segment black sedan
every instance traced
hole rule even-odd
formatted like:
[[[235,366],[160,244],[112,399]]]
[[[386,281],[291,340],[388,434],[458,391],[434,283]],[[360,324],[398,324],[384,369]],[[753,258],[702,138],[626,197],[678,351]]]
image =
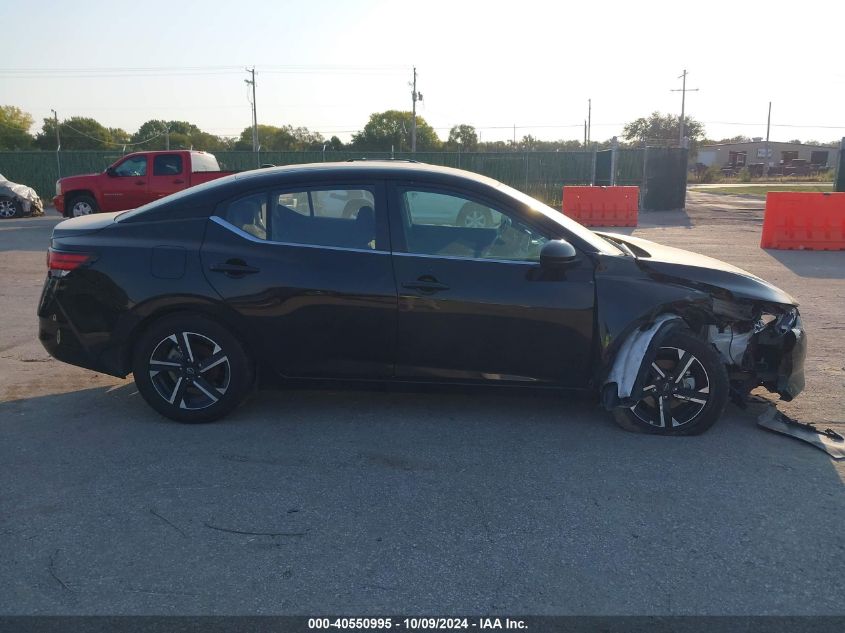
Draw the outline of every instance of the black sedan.
[[[464,171],[396,161],[285,166],[233,175],[126,212],[95,215],[64,221],[55,228],[48,257],[49,271],[38,309],[40,340],[51,355],[63,361],[123,378],[132,372],[141,395],[161,414],[182,422],[209,422],[230,412],[258,385],[315,381],[380,381],[514,386],[563,390],[593,390],[625,429],[662,434],[701,434],[717,420],[732,388],[739,396],[760,385],[788,400],[802,391],[806,339],[794,298],[761,279],[715,259],[627,236],[592,232],[537,201],[494,180]]]

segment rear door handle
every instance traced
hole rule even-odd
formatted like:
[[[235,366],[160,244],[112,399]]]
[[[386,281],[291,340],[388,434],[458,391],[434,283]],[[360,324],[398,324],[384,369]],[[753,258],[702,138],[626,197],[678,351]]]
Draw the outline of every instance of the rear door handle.
[[[177,179],[172,182],[175,184],[184,184],[185,181],[182,179]]]
[[[435,280],[425,280],[422,279],[414,281],[402,283],[403,288],[417,290],[424,292],[435,292],[449,289],[448,285],[438,282]]]
[[[248,274],[252,274],[260,272],[260,269],[255,267],[240,263],[225,262],[227,263],[220,263],[211,265],[210,270],[214,272],[220,272],[234,276],[238,276]]]

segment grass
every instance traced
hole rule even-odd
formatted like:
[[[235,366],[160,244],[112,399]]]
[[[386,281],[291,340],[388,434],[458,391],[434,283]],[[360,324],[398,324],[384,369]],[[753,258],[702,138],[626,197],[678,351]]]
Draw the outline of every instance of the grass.
[[[716,194],[745,195],[763,197],[769,192],[795,191],[802,192],[830,192],[834,189],[832,183],[814,183],[810,184],[796,183],[790,184],[764,184],[740,186],[720,187],[697,187],[691,183],[689,188],[702,192]]]

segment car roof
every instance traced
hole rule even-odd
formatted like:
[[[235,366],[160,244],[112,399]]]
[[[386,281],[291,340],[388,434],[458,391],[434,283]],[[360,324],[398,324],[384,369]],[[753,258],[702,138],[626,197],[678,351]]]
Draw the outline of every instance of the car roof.
[[[427,180],[435,180],[439,178],[458,179],[494,187],[499,186],[499,182],[493,179],[476,173],[454,168],[404,160],[352,160],[347,161],[288,165],[276,167],[264,168],[234,174],[234,180],[257,179],[276,179],[281,176],[310,176],[318,178],[322,176],[355,178],[360,177],[421,178]]]

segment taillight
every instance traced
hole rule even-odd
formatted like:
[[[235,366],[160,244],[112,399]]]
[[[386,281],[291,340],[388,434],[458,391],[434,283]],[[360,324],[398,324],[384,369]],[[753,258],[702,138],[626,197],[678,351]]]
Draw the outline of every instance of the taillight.
[[[56,251],[51,248],[47,254],[47,266],[50,271],[71,271],[80,267],[94,259],[94,254],[85,252]]]

